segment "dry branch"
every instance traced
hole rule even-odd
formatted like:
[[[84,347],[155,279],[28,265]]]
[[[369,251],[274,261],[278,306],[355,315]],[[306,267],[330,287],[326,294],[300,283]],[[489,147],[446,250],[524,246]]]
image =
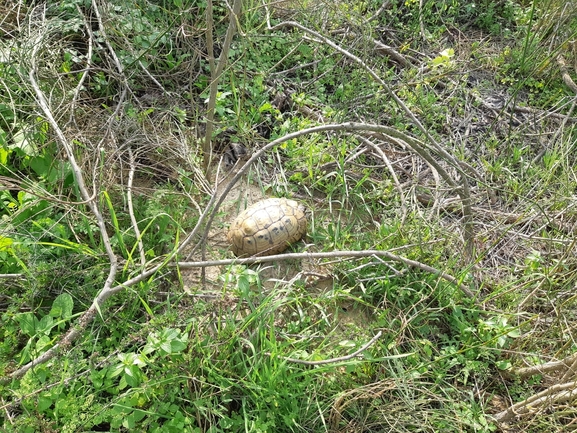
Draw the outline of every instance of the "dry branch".
[[[129,147],[128,151],[129,155],[129,161],[130,167],[128,176],[127,187],[127,200],[128,210],[133,230],[137,241],[140,258],[140,264],[143,268],[146,264],[146,259],[144,246],[142,240],[142,236],[135,216],[134,211],[132,196],[133,184],[136,167],[134,155],[131,149]]]
[[[241,0],[234,0],[233,6],[229,11],[229,24],[222,47],[219,59],[215,68],[211,67],[211,76],[210,92],[207,110],[207,116],[206,131],[203,148],[203,167],[206,174],[210,166],[212,149],[211,144],[217,95],[218,89],[218,84],[228,57],[233,37],[236,34],[238,17],[241,10]],[[207,33],[207,40],[209,43],[209,52],[212,53],[212,30],[211,26],[212,22],[212,1],[208,2],[207,14],[209,14]],[[213,66],[214,60],[211,60],[211,66]]]
[[[316,361],[309,361],[281,356],[278,356],[278,358],[285,360],[289,362],[312,366],[324,365],[334,363],[346,361],[354,358],[360,355],[364,351],[374,344],[382,335],[382,331],[379,331],[371,340],[353,353],[341,357],[322,360]],[[266,353],[270,356],[272,354]]]
[[[284,260],[305,259],[313,259],[347,257],[359,258],[370,257],[383,257],[390,260],[402,263],[408,266],[425,271],[438,276],[455,285],[470,298],[475,298],[476,296],[469,288],[460,283],[458,279],[442,271],[422,263],[393,254],[387,251],[377,250],[365,250],[363,251],[340,251],[309,253],[290,253],[273,255],[261,257],[231,259],[207,261],[195,262],[178,262],[176,265],[183,269],[191,268],[217,266],[223,266],[235,264],[251,264],[271,262],[276,262]]]
[[[558,55],[557,58],[557,62],[559,66],[562,76],[564,82],[573,92],[577,94],[577,86],[571,77],[569,73],[567,68],[567,64],[565,59],[562,55]]]
[[[106,228],[106,224],[95,199],[95,194],[91,194],[87,189],[81,169],[77,162],[71,145],[53,116],[50,106],[36,79],[37,71],[36,63],[39,50],[43,45],[39,39],[33,46],[30,58],[32,63],[27,77],[36,95],[38,103],[46,119],[54,131],[58,141],[62,147],[71,166],[74,178],[79,191],[95,218],[110,263],[109,272],[102,290],[87,311],[79,318],[79,326],[72,329],[54,346],[34,360],[14,371],[8,376],[0,378],[0,382],[6,382],[12,379],[21,377],[29,370],[35,366],[43,363],[54,357],[61,347],[65,347],[71,344],[82,332],[87,324],[91,322],[102,304],[111,295],[110,289],[115,279],[117,271],[117,259],[114,253]]]
[[[514,370],[510,372],[510,375],[522,378],[524,378],[539,374],[551,373],[555,372],[564,371],[570,369],[573,364],[577,361],[577,354],[574,354],[564,359],[559,361],[554,361],[529,367],[519,368]]]
[[[0,279],[25,279],[25,275],[23,274],[0,274]]]
[[[408,67],[412,66],[410,62],[401,54],[397,51],[391,47],[377,40],[372,40],[375,45],[375,51],[381,55],[387,56],[391,58],[391,59],[399,64],[404,67]]]
[[[506,410],[492,416],[496,421],[501,422],[509,421],[518,416],[526,415],[537,412],[556,403],[571,401],[577,399],[577,381],[565,383],[552,386],[541,392],[532,396],[521,402],[514,404]]]
[[[510,372],[507,376],[512,376],[524,378],[539,374],[562,373],[560,383],[550,386],[543,391],[533,395],[521,402],[514,404],[505,410],[494,415],[493,418],[499,422],[505,422],[510,421],[517,417],[529,415],[551,407],[552,405],[577,399],[577,381],[569,381],[575,378],[577,363],[577,354],[573,354],[563,359],[534,366],[516,369]]]

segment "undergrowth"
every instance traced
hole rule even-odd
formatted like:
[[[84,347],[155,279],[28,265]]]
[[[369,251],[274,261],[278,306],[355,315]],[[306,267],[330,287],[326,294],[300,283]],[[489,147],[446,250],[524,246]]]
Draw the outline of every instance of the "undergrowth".
[[[574,201],[575,177],[574,89],[566,84],[575,76],[573,47],[577,24],[574,7],[554,1],[406,2],[312,2],[245,2],[222,76],[214,80],[210,57],[221,55],[230,10],[219,3],[212,5],[213,47],[207,29],[211,3],[192,0],[153,2],[97,2],[69,0],[55,4],[9,2],[0,8],[5,14],[0,41],[0,403],[3,432],[147,431],[152,432],[438,431],[491,432],[510,427],[533,432],[560,431],[575,417],[574,406],[558,400],[530,416],[495,421],[500,412],[570,375],[518,375],[518,368],[563,359],[575,353],[571,331],[575,325]],[[354,130],[325,131],[288,140],[258,158],[244,182],[257,186],[261,195],[293,196],[307,204],[309,225],[305,240],[291,247],[293,252],[388,251],[400,260],[377,256],[313,258],[259,265],[222,264],[213,272],[196,273],[181,263],[231,258],[222,235],[232,216],[222,209],[210,228],[202,216],[221,182],[237,170],[219,159],[236,143],[251,155],[275,139],[316,125],[360,122],[393,127],[400,135]],[[211,166],[204,170],[202,152],[211,84],[216,84]],[[18,375],[19,371],[54,350],[55,354]],[[100,209],[108,241],[93,207]],[[115,291],[100,303],[104,286]],[[58,130],[73,150],[68,155]],[[340,52],[312,31],[340,46]],[[80,174],[90,197],[83,195]]]

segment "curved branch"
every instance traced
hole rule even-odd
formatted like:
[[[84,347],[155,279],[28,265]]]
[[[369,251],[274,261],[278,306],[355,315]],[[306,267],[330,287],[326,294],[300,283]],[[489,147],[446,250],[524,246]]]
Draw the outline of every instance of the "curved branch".
[[[297,22],[291,21],[286,21],[269,28],[271,31],[285,27],[293,27],[311,35],[361,66],[386,92],[406,114],[414,125],[422,132],[435,151],[454,167],[461,175],[463,186],[456,189],[462,201],[463,209],[465,231],[465,250],[469,260],[474,260],[474,246],[473,238],[474,234],[474,224],[468,185],[467,177],[461,168],[464,164],[447,151],[438,143],[424,126],[413,113],[387,84],[367,63],[357,56],[351,53],[321,34],[308,28]]]
[[[321,365],[340,362],[349,360],[358,356],[364,351],[374,344],[382,335],[382,331],[379,331],[371,340],[356,351],[348,355],[336,358],[329,359],[316,361],[309,361],[291,358],[282,356],[278,356],[278,358],[294,363],[316,366]],[[270,356],[272,354],[266,353]]]
[[[410,136],[391,127],[381,125],[369,124],[354,122],[346,122],[346,123],[322,125],[304,129],[299,131],[288,134],[271,142],[253,154],[251,158],[239,169],[219,196],[214,195],[207,205],[207,211],[201,215],[193,231],[185,240],[179,250],[180,253],[184,248],[196,235],[208,214],[208,222],[202,240],[188,255],[188,258],[195,252],[199,245],[203,243],[208,235],[208,231],[219,208],[227,195],[233,187],[253,163],[261,157],[264,153],[272,148],[285,142],[304,135],[328,131],[365,131],[378,133],[401,140],[405,143],[437,169],[441,174],[447,183],[454,188],[460,195],[463,202],[467,199],[462,196],[462,190],[437,161],[429,155],[426,149],[426,144]],[[458,166],[454,168],[464,174]],[[214,203],[214,209],[210,210]],[[433,152],[437,149],[431,149]]]

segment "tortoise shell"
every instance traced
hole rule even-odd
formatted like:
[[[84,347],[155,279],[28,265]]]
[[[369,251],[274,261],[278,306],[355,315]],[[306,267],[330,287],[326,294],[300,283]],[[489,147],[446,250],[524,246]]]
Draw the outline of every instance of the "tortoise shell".
[[[306,232],[307,224],[304,206],[295,201],[284,198],[272,198],[257,202],[246,209],[234,220],[229,229],[227,237],[234,254],[240,257],[270,255],[282,252],[291,244],[301,239]]]

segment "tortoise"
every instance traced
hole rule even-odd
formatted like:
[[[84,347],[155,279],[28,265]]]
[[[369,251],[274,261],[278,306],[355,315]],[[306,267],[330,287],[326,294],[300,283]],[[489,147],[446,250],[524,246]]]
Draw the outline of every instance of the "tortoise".
[[[273,255],[283,251],[291,244],[301,239],[306,232],[307,222],[304,206],[296,201],[284,198],[271,198],[257,202],[246,209],[234,220],[229,229],[227,236],[233,253],[239,257]]]

